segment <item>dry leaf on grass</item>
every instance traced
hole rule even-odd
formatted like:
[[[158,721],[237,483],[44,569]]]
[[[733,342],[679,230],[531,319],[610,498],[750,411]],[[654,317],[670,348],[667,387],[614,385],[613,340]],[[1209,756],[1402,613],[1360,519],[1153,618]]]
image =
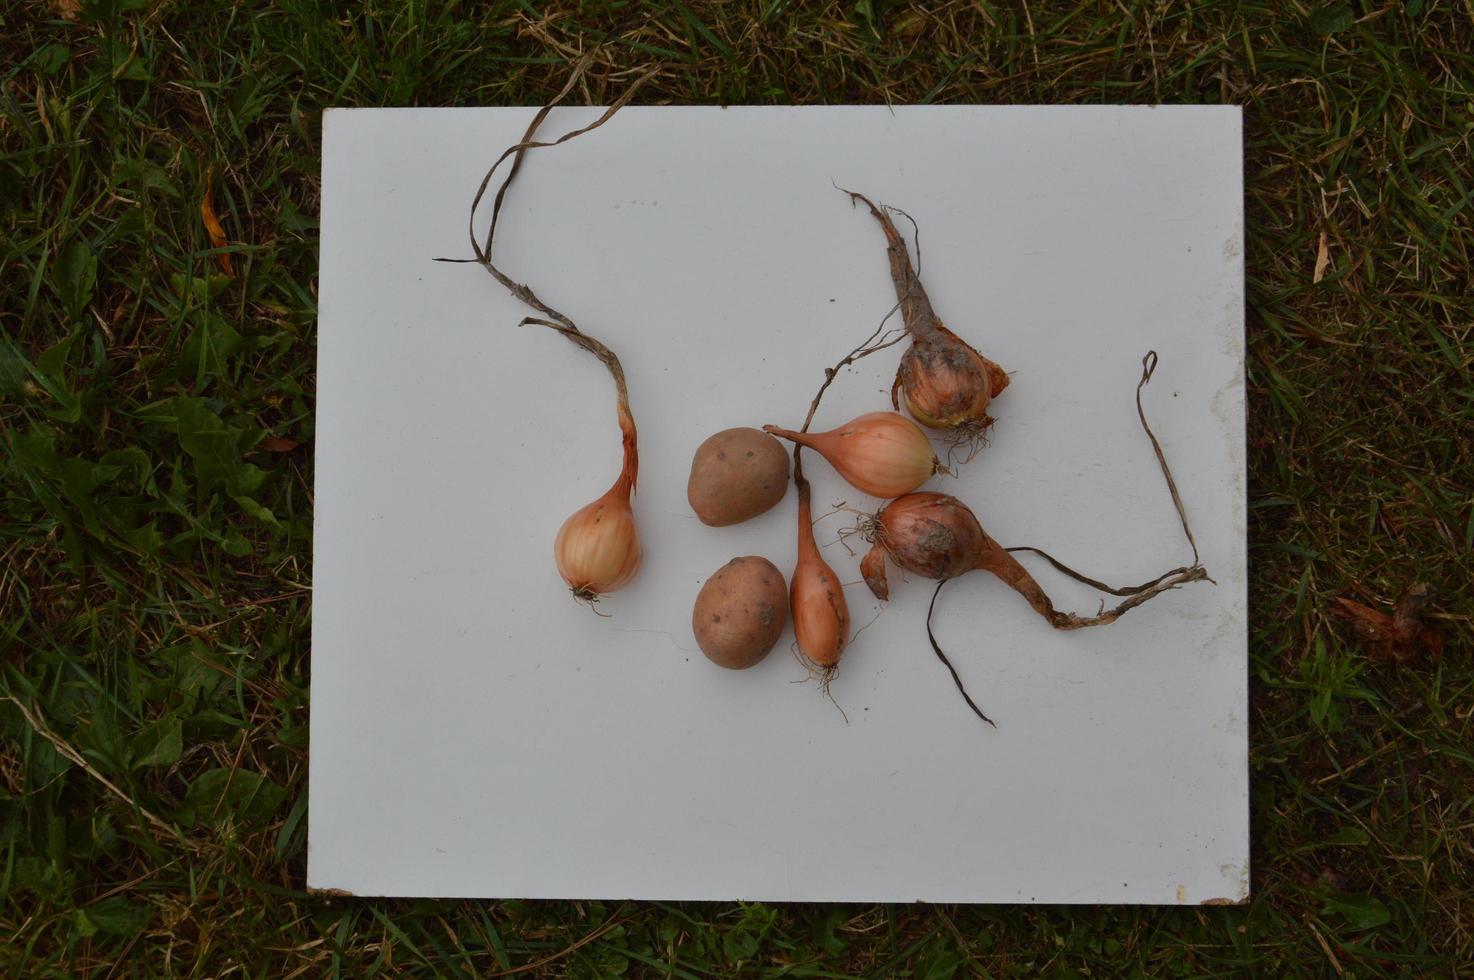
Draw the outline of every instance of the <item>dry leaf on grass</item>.
[[[82,9],[80,0],[51,0],[50,6],[57,17],[69,22],[74,22],[78,20]]]
[[[225,247],[228,243],[224,230],[218,218],[213,204],[211,174],[207,173],[205,183],[205,189],[201,204],[201,217],[212,248],[219,249]],[[222,252],[217,254],[215,258],[225,276],[233,278],[234,274],[231,254]]]
[[[1343,597],[1331,599],[1330,611],[1349,622],[1356,637],[1364,643],[1373,658],[1399,664],[1410,663],[1424,650],[1436,660],[1442,653],[1443,635],[1423,621],[1422,612],[1433,596],[1433,588],[1426,583],[1418,583],[1409,587],[1396,602],[1390,615]]]
[[[265,452],[286,453],[293,451],[300,445],[297,441],[288,437],[268,436],[261,439],[257,444],[257,448]]]
[[[1326,270],[1329,264],[1328,243],[1328,234],[1323,228],[1320,233],[1317,254],[1313,274],[1313,284],[1317,284],[1322,281]]]

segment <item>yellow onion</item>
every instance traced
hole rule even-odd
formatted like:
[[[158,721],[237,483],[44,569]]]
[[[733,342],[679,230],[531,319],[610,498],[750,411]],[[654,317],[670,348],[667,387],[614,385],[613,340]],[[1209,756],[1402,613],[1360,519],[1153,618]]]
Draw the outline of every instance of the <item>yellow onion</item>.
[[[804,657],[827,674],[833,671],[849,638],[850,618],[840,579],[820,555],[812,529],[809,485],[796,467],[795,479],[799,492],[798,559],[790,585],[790,612],[799,649]]]
[[[555,561],[561,575],[577,598],[592,601],[627,584],[635,575],[641,564],[642,550],[630,500],[637,479],[638,457],[634,423],[627,410],[621,375],[617,375],[621,395],[619,419],[623,436],[624,462],[620,475],[604,495],[575,512],[559,527],[554,546]]]
[[[879,498],[893,498],[915,490],[941,467],[924,432],[914,423],[896,412],[876,412],[862,415],[833,430],[819,433],[797,432],[768,425],[763,430],[814,450],[824,457],[847,482],[863,492]]]

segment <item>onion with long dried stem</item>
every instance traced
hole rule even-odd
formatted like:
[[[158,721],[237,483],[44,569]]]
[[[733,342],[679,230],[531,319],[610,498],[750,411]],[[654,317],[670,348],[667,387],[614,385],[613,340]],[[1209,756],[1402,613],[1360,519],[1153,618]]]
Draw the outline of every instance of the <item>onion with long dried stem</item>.
[[[992,723],[969,697],[957,673],[933,636],[930,623],[937,595],[944,583],[976,569],[991,572],[1020,594],[1054,629],[1069,630],[1110,624],[1131,609],[1164,592],[1209,577],[1201,562],[1181,499],[1160,445],[1147,422],[1141,402],[1141,391],[1154,374],[1158,355],[1150,351],[1143,360],[1143,373],[1135,394],[1139,420],[1153,447],[1194,558],[1192,565],[1175,568],[1138,587],[1114,588],[1079,573],[1035,547],[1004,548],[985,532],[970,508],[952,496],[929,492],[911,493],[890,501],[860,529],[873,546],[861,562],[862,576],[873,593],[883,601],[890,596],[885,566],[887,558],[909,572],[938,581],[927,620],[928,638],[972,710],[985,721]],[[1058,610],[1043,589],[1012,553],[1023,550],[1039,554],[1058,570],[1097,589],[1125,598],[1115,607],[1088,617]]]
[[[866,581],[878,598],[887,598],[888,590],[883,563],[878,557],[883,554],[908,571],[933,580],[946,581],[976,569],[991,572],[1024,597],[1028,603],[1056,629],[1069,630],[1110,624],[1130,609],[1171,588],[1208,577],[1200,564],[1173,570],[1142,586],[1125,591],[1130,597],[1116,607],[1093,616],[1058,611],[1034,578],[1014,556],[984,531],[970,508],[954,497],[934,492],[917,492],[889,501],[862,530],[875,545],[866,557]]]
[[[492,262],[492,247],[501,207],[528,150],[556,145],[600,127],[625,105],[655,69],[638,78],[594,123],[571,131],[552,141],[534,141],[533,136],[550,111],[576,84],[588,63],[587,57],[578,64],[562,91],[536,114],[521,140],[501,154],[484,176],[472,203],[468,227],[475,260],[516,298],[539,313],[520,322],[548,327],[598,358],[610,372],[616,387],[618,424],[621,432],[623,462],[619,475],[607,492],[569,517],[559,529],[554,544],[555,565],[576,597],[590,602],[629,583],[641,566],[642,552],[631,500],[638,480],[638,437],[622,365],[612,349],[582,331],[570,318],[542,301],[529,286],[514,281]],[[477,210],[498,168],[510,158],[512,163],[496,194],[484,245],[478,238],[474,227]]]
[[[876,206],[864,195],[841,188],[853,201],[863,202],[880,224],[886,238],[890,269],[905,327],[913,342],[901,358],[891,393],[893,407],[899,410],[898,391],[904,395],[907,409],[916,420],[927,427],[950,432],[963,441],[980,439],[993,422],[987,411],[991,401],[1009,385],[1009,377],[999,365],[984,356],[946,327],[934,311],[904,242],[885,208]]]

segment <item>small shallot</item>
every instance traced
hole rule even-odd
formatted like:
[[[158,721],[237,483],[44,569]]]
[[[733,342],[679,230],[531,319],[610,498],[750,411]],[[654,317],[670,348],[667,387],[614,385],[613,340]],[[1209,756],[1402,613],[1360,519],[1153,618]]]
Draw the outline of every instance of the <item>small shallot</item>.
[[[624,586],[634,577],[641,564],[642,550],[630,500],[634,488],[638,466],[634,427],[631,419],[625,433],[625,464],[618,478],[604,495],[575,512],[559,527],[554,546],[555,561],[560,574],[577,598],[590,601]],[[622,428],[627,417],[627,410],[621,413]]]
[[[941,468],[929,440],[917,425],[896,412],[875,412],[862,415],[835,429],[819,433],[787,430],[770,425],[764,426],[765,431],[813,449],[825,458],[846,481],[863,492],[879,498],[890,499],[915,490]]]
[[[827,678],[834,673],[849,637],[850,617],[839,577],[820,555],[813,532],[809,486],[796,459],[794,476],[799,498],[797,563],[791,579],[789,607],[800,653]]]

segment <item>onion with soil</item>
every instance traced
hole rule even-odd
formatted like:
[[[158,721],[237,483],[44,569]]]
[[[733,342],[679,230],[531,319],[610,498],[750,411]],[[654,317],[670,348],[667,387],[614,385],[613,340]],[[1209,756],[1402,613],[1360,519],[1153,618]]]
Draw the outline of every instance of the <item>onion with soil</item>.
[[[904,396],[908,412],[926,427],[950,432],[965,440],[978,440],[994,422],[987,412],[990,404],[1010,383],[1005,371],[947,328],[935,313],[911,260],[905,241],[898,232],[886,208],[876,206],[862,194],[844,190],[853,201],[863,202],[880,224],[886,238],[890,270],[905,328],[912,342],[901,359],[891,393],[893,407],[899,409],[898,391]]]

